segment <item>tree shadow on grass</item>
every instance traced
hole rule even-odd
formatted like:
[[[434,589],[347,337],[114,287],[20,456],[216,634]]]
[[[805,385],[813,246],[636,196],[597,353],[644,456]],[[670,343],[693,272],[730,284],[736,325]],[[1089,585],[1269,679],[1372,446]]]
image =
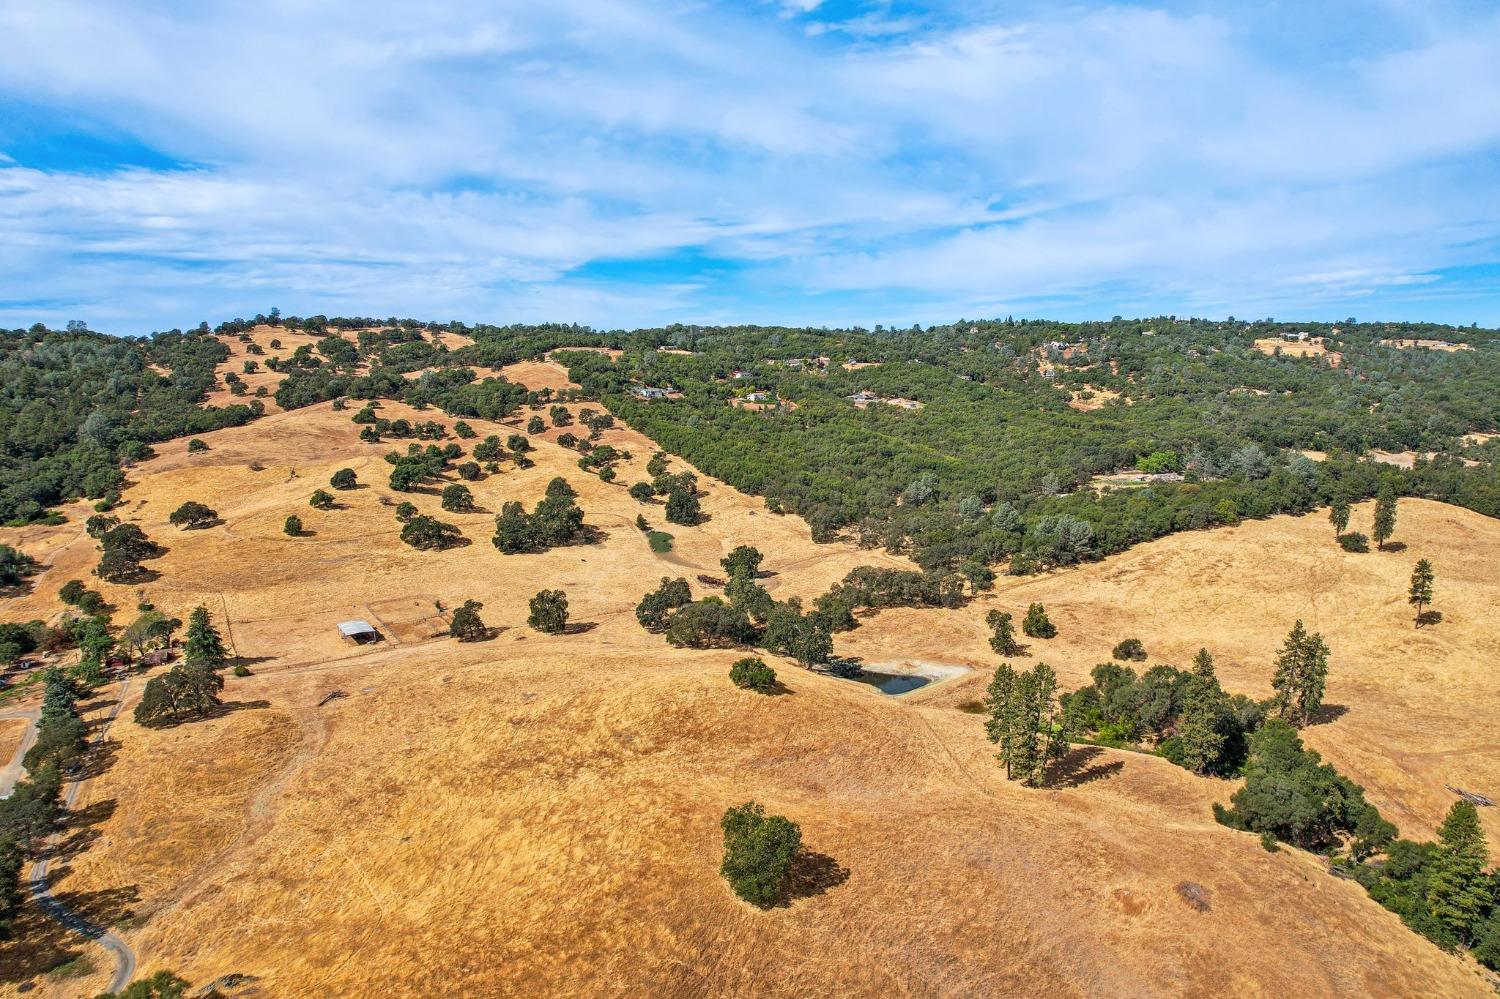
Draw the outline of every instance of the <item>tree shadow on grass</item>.
[[[263,699],[251,701],[240,701],[224,703],[208,711],[199,714],[162,718],[145,723],[146,727],[162,730],[172,729],[187,724],[213,719],[221,718],[240,711],[264,709],[270,707],[270,701]]]
[[[1388,541],[1377,551],[1388,553],[1397,553],[1404,552],[1407,548],[1406,543],[1398,541]]]
[[[1309,726],[1328,724],[1348,714],[1349,710],[1348,706],[1340,704],[1323,704],[1315,711],[1311,715],[1308,721]]]
[[[1422,612],[1418,617],[1416,623],[1418,628],[1435,625],[1441,623],[1443,619],[1443,615],[1441,611],[1431,610]]]
[[[566,635],[576,635],[588,633],[598,627],[598,622],[573,622],[566,625],[562,633]]]
[[[803,848],[793,859],[783,883],[783,893],[776,903],[777,907],[787,907],[797,900],[818,896],[845,883],[850,878],[850,871],[831,857],[818,851]]]
[[[98,948],[77,933],[58,924],[34,901],[28,900],[17,910],[8,938],[0,938],[0,984],[26,986],[32,980],[84,955],[99,956]],[[134,915],[133,908],[139,898],[139,889],[134,885],[101,891],[58,894],[58,900],[97,925],[116,925]]]
[[[1050,765],[1045,772],[1043,782],[1045,786],[1057,788],[1074,788],[1111,777],[1123,770],[1125,762],[1118,760],[1101,763],[1092,763],[1104,752],[1099,746],[1075,746],[1059,760]]]
[[[62,828],[62,835],[42,851],[41,855],[57,860],[67,860],[84,852],[99,839],[101,832],[97,827],[113,815],[117,807],[115,799],[105,799],[67,813]]]

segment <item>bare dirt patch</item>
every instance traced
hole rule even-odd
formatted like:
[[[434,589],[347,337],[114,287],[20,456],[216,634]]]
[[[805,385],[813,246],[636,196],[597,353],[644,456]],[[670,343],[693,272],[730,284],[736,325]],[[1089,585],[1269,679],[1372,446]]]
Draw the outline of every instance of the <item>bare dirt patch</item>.
[[[1379,341],[1384,345],[1404,349],[1428,349],[1446,352],[1454,352],[1462,350],[1474,350],[1472,346],[1468,344],[1429,339],[1395,339]]]
[[[1326,357],[1332,367],[1339,367],[1342,361],[1342,354],[1328,350],[1324,342],[1320,340],[1299,342],[1293,341],[1284,341],[1278,338],[1262,338],[1254,341],[1255,349],[1267,355],[1274,355],[1279,351],[1282,356],[1299,357]]]

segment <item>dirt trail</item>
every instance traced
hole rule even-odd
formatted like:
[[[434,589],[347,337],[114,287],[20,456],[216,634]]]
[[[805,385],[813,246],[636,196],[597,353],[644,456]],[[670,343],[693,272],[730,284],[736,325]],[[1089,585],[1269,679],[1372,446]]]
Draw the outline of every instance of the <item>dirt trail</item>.
[[[115,971],[108,988],[110,992],[120,992],[131,982],[136,965],[136,957],[132,948],[122,939],[111,931],[88,921],[61,903],[53,896],[46,880],[52,857],[44,855],[32,868],[29,879],[32,898],[47,915],[63,926],[99,944],[111,953],[114,959]],[[121,682],[117,699],[93,740],[95,747],[103,743],[129,692],[130,680],[127,676]],[[87,777],[73,781],[68,785],[64,795],[65,809],[72,810]]]

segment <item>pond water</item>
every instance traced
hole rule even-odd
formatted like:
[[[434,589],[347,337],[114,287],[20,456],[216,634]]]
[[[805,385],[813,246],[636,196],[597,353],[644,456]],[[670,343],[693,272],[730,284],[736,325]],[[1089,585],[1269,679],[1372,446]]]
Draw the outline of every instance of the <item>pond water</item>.
[[[933,682],[931,677],[912,674],[892,674],[866,670],[861,675],[852,679],[872,686],[887,695],[900,695],[919,688]]]

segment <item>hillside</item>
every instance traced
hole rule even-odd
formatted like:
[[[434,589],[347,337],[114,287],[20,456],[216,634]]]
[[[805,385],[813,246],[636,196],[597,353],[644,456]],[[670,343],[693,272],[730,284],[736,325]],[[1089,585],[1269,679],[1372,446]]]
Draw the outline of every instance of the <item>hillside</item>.
[[[471,484],[480,513],[440,513],[437,495],[391,492],[382,444],[361,444],[349,415],[324,403],[201,435],[209,450],[191,455],[178,439],[133,468],[119,513],[167,547],[144,591],[172,615],[206,604],[254,676],[228,679],[222,716],[163,729],[116,722],[107,770],[83,786],[84,832],[54,878],[57,892],[120,931],[142,957],[142,971],[169,966],[197,983],[234,971],[258,978],[250,994],[777,994],[1185,994],[1488,995],[1473,966],[1440,951],[1304,852],[1266,853],[1254,837],[1216,825],[1209,809],[1234,789],[1142,754],[1075,747],[1055,788],[1032,791],[1002,780],[979,719],[957,707],[979,696],[996,659],[985,644],[984,612],[1045,601],[1062,634],[1032,648],[1072,688],[1120,637],[1141,637],[1155,660],[1183,664],[1207,644],[1229,690],[1265,695],[1273,651],[1296,616],[1325,633],[1335,653],[1328,703],[1348,709],[1306,735],[1410,835],[1429,835],[1451,800],[1443,782],[1500,787],[1492,729],[1496,640],[1487,628],[1499,597],[1500,521],[1415,499],[1400,504],[1400,553],[1345,554],[1322,516],[1284,517],[1166,538],[1092,565],[998,584],[962,610],[883,610],[839,638],[839,651],[877,662],[917,659],[975,667],[974,673],[897,698],[777,662],[789,693],[768,699],[731,687],[724,674],[739,652],[674,650],[635,623],[634,604],[663,575],[719,574],[718,559],[741,542],[764,551],[772,595],[814,597],[857,565],[911,566],[908,561],[845,543],[813,545],[806,524],[701,475],[705,524],[671,528],[674,550],[655,555],[633,523],[639,511],[660,528],[661,508],[628,497],[655,446],[623,426],[602,439],[633,454],[613,485],[581,471],[553,428],[536,437],[535,468],[505,470]],[[789,905],[761,913],[735,900],[717,874],[723,808],[753,798],[801,823],[810,850]],[[63,524],[0,529],[0,541],[32,553],[46,568],[2,610],[7,621],[60,615],[57,587],[87,575],[98,557],[79,502]],[[489,544],[494,514],[511,498],[534,504],[553,475],[567,477],[601,543],[505,557]],[[53,933],[0,944],[3,994],[91,995],[108,977],[34,978],[76,946]],[[462,528],[471,544],[439,553],[401,545],[391,504],[405,499]],[[1414,632],[1404,600],[1405,579],[1418,555],[1437,566],[1442,625]],[[576,633],[547,637],[525,628],[526,600],[544,586],[567,590]],[[486,643],[455,644],[439,611],[473,597],[500,634]],[[307,496],[345,466],[364,483],[327,512],[309,509]],[[166,516],[188,498],[213,506],[223,522],[198,532],[169,527]],[[353,616],[374,622],[388,640],[367,650],[343,644],[333,625]],[[565,387],[561,366],[531,362],[508,373],[533,386]],[[122,610],[136,605],[138,588],[93,584]],[[1196,911],[1176,891],[1186,881],[1208,889],[1210,910]],[[388,401],[382,416],[451,420]],[[296,512],[311,535],[290,539],[280,528]],[[517,428],[470,418],[480,437]]]

